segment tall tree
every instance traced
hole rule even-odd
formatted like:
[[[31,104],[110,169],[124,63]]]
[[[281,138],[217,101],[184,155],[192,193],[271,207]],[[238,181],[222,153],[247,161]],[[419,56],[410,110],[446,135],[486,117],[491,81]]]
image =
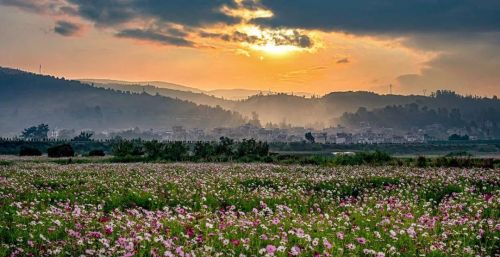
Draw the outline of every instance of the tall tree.
[[[48,138],[49,126],[46,124],[39,124],[38,126],[34,126],[27,128],[22,132],[21,137],[27,140],[44,140]]]

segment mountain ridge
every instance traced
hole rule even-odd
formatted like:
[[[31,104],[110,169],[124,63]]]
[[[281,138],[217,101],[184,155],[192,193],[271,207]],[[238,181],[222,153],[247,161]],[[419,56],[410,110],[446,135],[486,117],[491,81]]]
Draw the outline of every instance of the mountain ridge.
[[[4,68],[0,68],[0,122],[0,133],[5,134],[19,133],[23,128],[41,123],[47,123],[54,127],[102,130],[119,129],[124,129],[136,127],[147,129],[155,128],[160,129],[169,129],[173,126],[179,125],[188,128],[202,127],[209,128],[220,126],[236,126],[246,122],[239,114],[219,108],[215,108],[169,97],[157,95],[153,96],[145,93],[126,93],[113,90],[93,87],[77,81],[24,72],[19,70]]]

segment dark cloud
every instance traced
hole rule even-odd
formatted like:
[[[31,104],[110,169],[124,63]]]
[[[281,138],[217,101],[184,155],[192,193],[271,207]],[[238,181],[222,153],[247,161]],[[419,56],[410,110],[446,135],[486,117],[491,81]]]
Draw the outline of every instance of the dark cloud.
[[[302,48],[309,48],[313,47],[314,43],[310,37],[295,30],[288,34],[287,31],[277,31],[267,31],[264,36],[260,37],[261,36],[249,35],[242,32],[236,31],[231,34],[224,34],[204,32],[200,32],[199,35],[206,38],[217,38],[221,39],[225,41],[245,43],[260,45],[264,45],[272,42],[273,44],[278,46],[285,45],[291,45]]]
[[[46,10],[46,6],[39,2],[28,0],[0,0],[1,5],[17,7],[17,8],[30,12],[38,13],[42,13]]]
[[[120,24],[131,20],[136,17],[140,15],[134,8],[133,3],[137,1],[100,0],[69,0],[69,2],[77,6],[77,13],[82,17],[93,22],[98,26],[110,26]]]
[[[168,45],[181,46],[190,47],[194,46],[194,43],[185,39],[185,38],[162,34],[155,31],[150,30],[132,29],[123,30],[116,34],[117,37],[135,39],[139,40],[156,42],[164,45]]]
[[[0,0],[0,5],[10,6],[18,8],[24,11],[33,13],[53,15],[58,14],[64,14],[65,12],[64,8],[66,8],[67,4],[66,0],[8,0]]]
[[[188,1],[184,0],[68,0],[73,4],[77,6],[79,14],[83,17],[94,22],[99,26],[111,26],[123,23],[137,18],[142,19],[154,19],[158,22],[166,22],[180,24],[188,26],[199,26],[209,24],[220,23],[233,24],[240,21],[239,19],[228,15],[220,11],[223,6],[232,7],[236,7],[236,3],[232,0],[192,0]]]
[[[335,62],[338,64],[346,64],[350,62],[348,58],[343,58],[338,60]]]
[[[240,22],[240,18],[229,15],[221,11],[222,7],[254,9],[264,8],[273,12],[274,16],[267,18],[258,18],[253,21],[264,26],[293,28],[297,29],[317,29],[327,31],[341,31],[366,34],[375,33],[398,33],[403,34],[441,32],[483,32],[500,31],[500,1],[496,0],[349,0],[246,0],[238,2],[234,0],[78,0],[0,0],[0,4],[14,6],[33,12],[42,12],[48,9],[55,9],[71,14],[75,14],[93,22],[98,26],[116,26],[137,19],[162,23],[173,23],[191,27],[201,27],[217,23],[234,24]]]
[[[73,36],[78,34],[82,30],[82,26],[78,24],[66,21],[64,21],[60,20],[62,21],[57,21],[56,24],[54,28],[54,32],[61,35],[66,36]]]
[[[314,29],[329,31],[342,31],[356,33],[401,33],[405,34],[419,32],[483,32],[500,30],[500,1],[496,0],[388,0],[381,1],[365,0],[262,0],[261,4],[273,12],[275,16],[268,18],[259,18],[255,22],[275,27],[284,27]]]

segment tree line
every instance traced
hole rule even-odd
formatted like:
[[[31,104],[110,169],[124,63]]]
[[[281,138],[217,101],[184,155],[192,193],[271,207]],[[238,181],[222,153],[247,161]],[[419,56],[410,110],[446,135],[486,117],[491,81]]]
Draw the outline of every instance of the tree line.
[[[198,161],[215,162],[238,161],[250,162],[251,161],[262,161],[269,157],[269,146],[267,142],[256,141],[255,139],[247,139],[237,142],[232,139],[222,136],[218,142],[196,142],[194,145],[183,142],[162,142],[155,140],[151,141],[133,140],[119,140],[113,145],[112,154],[115,158],[123,160],[136,160],[139,158],[150,161]]]

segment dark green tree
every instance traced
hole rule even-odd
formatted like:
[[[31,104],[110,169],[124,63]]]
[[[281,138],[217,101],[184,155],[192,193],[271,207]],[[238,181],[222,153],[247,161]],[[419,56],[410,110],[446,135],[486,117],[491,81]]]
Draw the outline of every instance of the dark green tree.
[[[194,147],[194,155],[197,159],[202,160],[208,161],[212,160],[215,156],[215,148],[213,144],[209,142],[197,142]]]
[[[305,139],[311,143],[315,143],[315,139],[311,132],[307,132],[305,135]]]
[[[220,140],[215,149],[216,154],[219,155],[224,155],[228,157],[232,156],[233,154],[233,150],[234,140],[227,137],[221,137]]]
[[[181,161],[185,160],[188,154],[188,149],[186,145],[182,142],[178,141],[167,145],[164,149],[164,156],[165,156],[167,160],[176,161]]]
[[[27,128],[22,132],[21,136],[23,139],[30,140],[44,140],[48,138],[49,126],[46,124],[39,124],[38,126],[34,126]]]
[[[81,131],[79,135],[73,138],[72,141],[85,142],[92,141],[92,139],[91,139],[94,134],[93,132],[89,131]]]
[[[58,145],[51,147],[47,149],[48,155],[48,156],[53,158],[66,157],[70,157],[74,156],[75,153],[71,145],[67,144],[61,144],[63,145]]]
[[[162,143],[157,141],[158,140],[154,140],[152,141],[148,141],[144,143],[144,151],[147,158],[155,160],[160,158],[162,154],[162,151],[165,146],[166,145]]]
[[[32,147],[26,146],[22,146],[19,152],[19,156],[41,156],[42,154],[42,153],[39,149]]]
[[[120,140],[116,142],[115,142],[112,148],[112,154],[116,157],[122,157],[131,156],[134,146],[130,141],[124,140]]]

